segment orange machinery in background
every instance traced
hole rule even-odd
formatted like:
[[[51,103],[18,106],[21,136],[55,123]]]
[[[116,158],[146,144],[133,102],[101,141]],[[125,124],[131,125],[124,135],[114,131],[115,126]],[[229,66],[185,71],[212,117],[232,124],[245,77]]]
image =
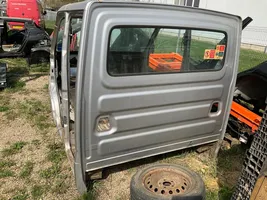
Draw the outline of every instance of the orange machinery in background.
[[[179,71],[181,68],[183,58],[180,54],[176,53],[162,53],[158,54],[157,53],[153,54],[150,54],[149,61],[149,67],[156,71],[160,72],[167,71]],[[233,100],[230,115],[231,115],[241,122],[244,123],[250,127],[253,134],[258,129],[260,122],[262,118],[248,109],[234,101]]]
[[[252,133],[256,133],[255,132],[258,128],[260,124],[262,117],[261,117],[248,109],[237,103],[233,101],[232,103],[231,112],[230,110],[230,115],[234,116],[235,118],[244,123],[250,127],[252,131]]]

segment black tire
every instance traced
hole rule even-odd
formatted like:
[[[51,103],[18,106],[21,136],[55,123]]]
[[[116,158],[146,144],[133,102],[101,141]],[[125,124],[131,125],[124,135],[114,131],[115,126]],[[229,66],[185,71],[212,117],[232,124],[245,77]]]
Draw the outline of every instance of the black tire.
[[[131,200],[205,200],[205,186],[203,181],[201,177],[196,173],[192,171],[187,168],[177,165],[169,164],[154,164],[143,169],[139,171],[132,177],[130,186]],[[178,194],[172,191],[170,194],[166,195],[168,193],[162,194],[159,192],[153,192],[145,187],[145,181],[146,177],[149,177],[149,172],[153,173],[153,171],[162,170],[162,169],[179,171],[179,173],[184,175],[191,182],[189,187],[189,183],[185,192]],[[180,191],[178,190],[174,188],[174,191]],[[161,177],[165,180],[165,177]],[[150,176],[151,178],[151,173]],[[172,187],[174,186],[169,186]]]

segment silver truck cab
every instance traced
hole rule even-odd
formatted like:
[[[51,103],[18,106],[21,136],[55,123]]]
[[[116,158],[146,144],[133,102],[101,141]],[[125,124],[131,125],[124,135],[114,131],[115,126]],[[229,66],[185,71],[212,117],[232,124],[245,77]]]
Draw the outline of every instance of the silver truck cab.
[[[53,116],[59,132],[64,140],[67,154],[73,168],[78,189],[81,193],[86,191],[86,182],[94,171],[111,166],[143,158],[213,142],[220,141],[224,136],[231,105],[238,67],[238,63],[242,25],[240,17],[228,14],[200,9],[168,5],[123,1],[85,1],[64,6],[58,11],[51,51],[50,92]]]

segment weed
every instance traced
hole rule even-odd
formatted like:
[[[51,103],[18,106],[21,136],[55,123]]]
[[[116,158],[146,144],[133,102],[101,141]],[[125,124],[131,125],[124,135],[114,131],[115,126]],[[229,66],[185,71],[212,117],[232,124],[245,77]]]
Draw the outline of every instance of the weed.
[[[52,126],[51,125],[50,121],[48,121],[48,117],[43,115],[39,115],[41,116],[36,116],[35,120],[35,124],[39,130],[40,130],[42,131],[47,129]]]
[[[6,91],[11,93],[21,91],[26,84],[24,81],[22,81],[12,78],[11,77],[8,81],[8,86],[10,87],[6,89]]]
[[[15,162],[10,160],[1,160],[0,163],[0,169],[8,167],[11,167],[15,165]]]
[[[85,193],[83,195],[77,199],[78,200],[95,200],[96,199],[96,195],[94,191],[89,191]]]
[[[55,185],[53,186],[51,190],[53,193],[62,194],[66,192],[69,187],[65,182],[65,179],[59,179],[55,181]]]
[[[208,166],[208,170],[200,169],[200,172],[204,175],[209,175],[213,177],[214,178],[216,177],[218,172],[217,171],[217,160],[213,159],[211,159],[211,158],[207,156],[208,157],[205,157],[201,159],[199,159],[201,162],[207,166]]]
[[[0,96],[1,101],[0,102],[0,112],[5,112],[9,110],[10,108],[9,107],[10,103],[10,99],[8,97],[4,96]]]
[[[30,195],[28,195],[26,190],[20,190],[17,195],[11,198],[13,200],[27,200],[29,196]]]
[[[19,68],[27,68],[28,66],[28,65],[25,59],[21,58],[16,58],[12,59],[1,59],[2,62],[3,60],[3,62],[8,64],[8,71],[9,71],[14,68],[18,67]]]
[[[243,159],[244,154],[245,156],[245,149],[241,147],[241,145],[237,146],[230,147],[232,148],[228,150],[223,150],[219,152],[218,163],[218,169],[222,172],[226,172],[230,170],[234,170],[235,169],[239,171],[239,168],[242,167]]]
[[[60,172],[60,168],[61,168],[58,164],[54,164],[54,165],[46,169],[41,171],[40,173],[40,177],[43,178],[47,179],[56,177]]]
[[[132,167],[128,169],[128,171],[131,175],[132,174],[136,173],[137,169],[136,167]]]
[[[14,172],[10,170],[6,169],[1,169],[0,172],[0,178],[9,177],[14,176]]]
[[[18,114],[16,110],[12,109],[13,110],[9,110],[5,112],[5,115],[7,119],[11,121],[16,119],[18,116]]]
[[[17,67],[13,67],[9,68],[8,73],[14,75],[14,74],[18,75],[22,75],[30,73],[29,72],[29,71],[28,67],[24,66],[15,66]]]
[[[40,199],[40,198],[44,193],[46,189],[46,187],[44,186],[38,185],[34,185],[31,190],[31,194],[34,200],[35,199]]]
[[[208,190],[206,193],[206,200],[219,200],[218,193],[218,191],[212,191]]]
[[[30,176],[34,166],[34,163],[30,161],[27,161],[25,165],[23,167],[20,173],[20,177],[23,178],[29,177]]]
[[[18,153],[21,152],[22,148],[28,143],[21,141],[19,142],[17,142],[11,145],[10,147],[3,150],[2,149],[2,154],[4,157],[13,155]]]
[[[65,153],[64,146],[61,144],[57,143],[53,143],[53,144],[48,145],[49,151],[47,157],[48,160],[56,164],[60,163],[62,160],[66,158]]]
[[[9,107],[5,106],[0,106],[0,112],[4,112],[9,110]]]
[[[228,188],[230,187],[222,186],[224,187],[220,188],[219,193],[219,199],[222,200],[227,200],[231,199],[231,197],[233,193],[233,188]]]
[[[101,188],[101,183],[97,181],[94,182],[89,185],[88,186],[88,191],[79,197],[77,200],[95,200],[97,196],[97,191],[100,186]]]
[[[50,67],[49,66],[49,65],[45,63],[41,63],[43,64],[32,65],[30,69],[30,72],[49,72]]]
[[[43,88],[43,89],[48,90],[49,84],[45,84]]]
[[[21,115],[25,117],[27,120],[32,121],[37,128],[42,131],[46,129],[51,126],[51,122],[47,120],[49,120],[49,116],[50,112],[49,105],[44,104],[40,101],[36,100],[27,100],[20,103],[19,107]]]

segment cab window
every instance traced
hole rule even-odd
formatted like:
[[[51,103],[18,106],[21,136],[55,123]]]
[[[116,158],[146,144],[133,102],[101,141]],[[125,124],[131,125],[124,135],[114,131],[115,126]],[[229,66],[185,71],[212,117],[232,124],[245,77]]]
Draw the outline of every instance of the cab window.
[[[190,29],[150,27],[117,27],[111,30],[109,40],[108,53],[107,70],[109,74],[113,76],[120,75],[135,75],[162,73],[200,72],[221,70],[223,66],[226,48],[226,33],[210,30],[196,30]]]

